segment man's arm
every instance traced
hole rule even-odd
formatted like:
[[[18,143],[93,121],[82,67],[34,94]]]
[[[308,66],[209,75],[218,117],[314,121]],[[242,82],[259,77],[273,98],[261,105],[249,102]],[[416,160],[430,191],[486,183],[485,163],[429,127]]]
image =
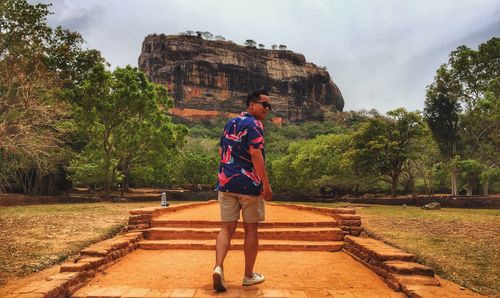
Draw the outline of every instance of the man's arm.
[[[268,201],[272,199],[272,190],[268,179],[267,174],[265,167],[265,164],[261,149],[256,149],[251,146],[250,147],[250,153],[253,164],[257,174],[261,179],[263,184],[263,192],[262,194],[264,198],[264,200]]]

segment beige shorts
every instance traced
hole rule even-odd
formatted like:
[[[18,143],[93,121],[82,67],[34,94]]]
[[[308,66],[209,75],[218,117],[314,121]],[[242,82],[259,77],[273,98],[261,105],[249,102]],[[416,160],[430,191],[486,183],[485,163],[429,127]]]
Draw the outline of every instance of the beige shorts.
[[[265,204],[263,199],[259,196],[246,195],[242,194],[227,192],[222,192],[218,191],[218,199],[220,207],[221,218],[221,222],[238,221],[240,217],[240,209],[242,214],[243,220],[246,223],[256,223],[265,220]]]

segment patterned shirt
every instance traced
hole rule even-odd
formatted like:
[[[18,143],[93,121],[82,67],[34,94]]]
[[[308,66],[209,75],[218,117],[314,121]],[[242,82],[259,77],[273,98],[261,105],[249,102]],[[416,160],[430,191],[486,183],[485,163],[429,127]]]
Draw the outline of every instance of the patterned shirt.
[[[220,141],[220,146],[222,149],[222,155],[219,168],[217,191],[230,192],[257,196],[261,194],[262,185],[261,178],[257,175],[252,162],[250,152],[250,146],[256,149],[261,149],[265,158],[263,131],[264,129],[262,123],[247,112],[243,112],[237,117],[229,121],[225,126]]]

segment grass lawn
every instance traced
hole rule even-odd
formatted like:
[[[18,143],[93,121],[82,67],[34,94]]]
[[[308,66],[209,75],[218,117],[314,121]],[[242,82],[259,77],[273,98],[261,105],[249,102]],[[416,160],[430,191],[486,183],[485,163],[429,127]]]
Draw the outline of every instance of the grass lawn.
[[[113,236],[127,223],[129,210],[152,206],[159,206],[159,202],[131,203],[115,203],[105,202],[102,203],[61,204],[0,207],[0,286],[10,278],[25,276],[33,272],[39,271],[79,253],[79,251],[90,244]]]
[[[433,267],[439,275],[483,294],[494,296],[500,296],[500,210],[444,208],[440,210],[423,210],[417,207],[410,207],[379,205],[359,205],[353,204],[362,218],[362,223],[366,231],[372,236],[383,240],[393,245],[415,254],[421,262]],[[336,207],[347,203],[324,204],[319,203],[309,205],[331,207]]]

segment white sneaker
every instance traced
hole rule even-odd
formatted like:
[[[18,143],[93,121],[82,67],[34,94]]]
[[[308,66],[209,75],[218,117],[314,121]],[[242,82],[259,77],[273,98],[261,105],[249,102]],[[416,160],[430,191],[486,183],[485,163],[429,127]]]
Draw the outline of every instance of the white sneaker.
[[[221,267],[220,266],[216,266],[213,273],[213,287],[216,291],[220,292],[222,291],[226,291],[225,282],[223,272]]]
[[[242,284],[244,286],[249,286],[257,284],[259,284],[265,281],[265,280],[264,276],[258,273],[254,272],[253,271],[253,276],[254,277],[250,278],[245,275],[243,279]]]

